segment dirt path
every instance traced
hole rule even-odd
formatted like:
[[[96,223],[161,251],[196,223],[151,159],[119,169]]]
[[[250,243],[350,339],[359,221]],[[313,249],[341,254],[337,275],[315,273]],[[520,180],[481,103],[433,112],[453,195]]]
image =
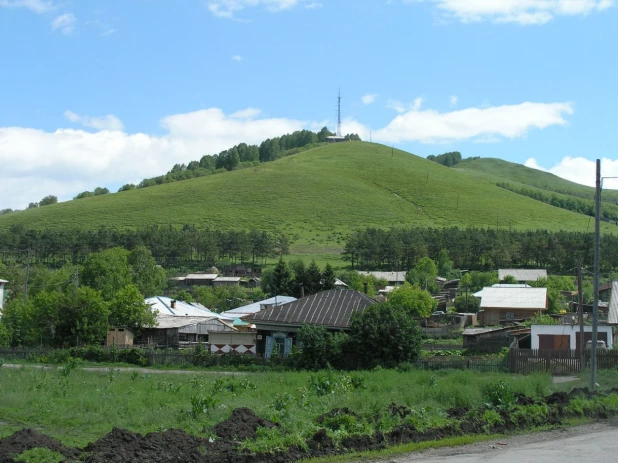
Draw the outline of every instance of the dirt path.
[[[612,421],[585,425],[562,429],[516,436],[498,440],[488,441],[457,447],[450,447],[411,454],[386,460],[390,463],[404,463],[420,461],[424,463],[471,463],[479,461],[493,463],[523,463],[527,462],[542,463],[561,463],[590,461],[595,463],[616,462],[618,458],[618,421]]]
[[[79,367],[79,370],[97,372],[109,372],[110,368],[122,372],[135,372],[147,374],[169,374],[192,375],[199,375],[203,374],[208,375],[228,375],[232,376],[239,375],[245,375],[245,372],[227,371],[195,370],[177,370],[155,369],[136,367],[124,367],[108,366],[106,367]],[[1,368],[34,368],[48,370],[56,369],[61,367],[60,365],[56,366],[44,365],[16,364],[5,364]]]

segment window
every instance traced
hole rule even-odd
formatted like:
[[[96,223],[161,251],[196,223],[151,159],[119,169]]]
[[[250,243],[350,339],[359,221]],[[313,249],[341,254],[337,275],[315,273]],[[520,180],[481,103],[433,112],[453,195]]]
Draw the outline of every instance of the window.
[[[516,317],[515,316],[514,312],[506,312],[505,316],[506,320],[512,320]]]

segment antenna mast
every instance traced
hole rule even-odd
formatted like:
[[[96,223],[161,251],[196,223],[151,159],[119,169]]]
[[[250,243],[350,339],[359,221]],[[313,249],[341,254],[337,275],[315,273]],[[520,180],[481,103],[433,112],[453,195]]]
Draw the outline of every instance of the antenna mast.
[[[338,112],[337,117],[338,115],[337,133],[337,137],[342,137],[341,130],[341,99],[340,90],[339,88],[338,99]]]

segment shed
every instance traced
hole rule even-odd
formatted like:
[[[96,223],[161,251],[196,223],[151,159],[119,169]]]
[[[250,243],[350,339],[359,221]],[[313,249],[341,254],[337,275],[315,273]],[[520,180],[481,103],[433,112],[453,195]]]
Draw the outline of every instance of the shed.
[[[211,317],[182,317],[166,315],[159,315],[157,318],[157,326],[145,329],[140,336],[139,343],[161,347],[168,347],[175,348],[183,346],[189,346],[195,343],[203,343],[208,342],[210,333],[231,330],[235,330],[229,322]]]
[[[107,332],[106,341],[105,345],[108,347],[114,346],[117,347],[124,348],[133,346],[134,340],[134,335],[133,331],[128,328],[124,327],[110,327]]]
[[[578,324],[570,325],[562,324],[564,325],[531,325],[531,349],[557,350],[581,350],[580,328]],[[598,327],[598,340],[605,342],[607,348],[613,348],[612,326],[602,325]],[[584,328],[584,342],[592,340],[592,326],[586,325]]]
[[[512,341],[512,336],[509,334],[513,327],[499,327],[497,328],[469,328],[464,330],[463,335],[463,347],[474,351],[485,352],[498,352],[504,347],[508,347]]]
[[[212,286],[212,282],[217,278],[218,274],[204,273],[198,273],[194,274],[189,274],[185,276],[182,280],[186,286]]]
[[[240,283],[241,277],[217,277],[213,282],[213,286],[217,287],[218,286],[238,286]]]

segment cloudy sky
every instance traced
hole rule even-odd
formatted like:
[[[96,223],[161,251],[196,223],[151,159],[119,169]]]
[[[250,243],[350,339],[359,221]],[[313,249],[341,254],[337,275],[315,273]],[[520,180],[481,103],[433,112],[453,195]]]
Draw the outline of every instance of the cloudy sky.
[[[354,132],[422,156],[456,150],[467,156],[497,157],[548,171],[582,184],[594,184],[594,159],[603,158],[603,176],[618,176],[618,155],[615,125],[618,108],[616,44],[618,40],[618,7],[616,0],[117,0],[0,0],[0,173],[0,208],[21,208],[51,193],[66,201],[79,192],[104,186],[115,192],[122,184],[165,173],[174,165],[218,152],[240,142],[259,143],[264,139],[303,128],[318,129],[326,124],[334,131],[337,90],[342,87],[343,132]]]

